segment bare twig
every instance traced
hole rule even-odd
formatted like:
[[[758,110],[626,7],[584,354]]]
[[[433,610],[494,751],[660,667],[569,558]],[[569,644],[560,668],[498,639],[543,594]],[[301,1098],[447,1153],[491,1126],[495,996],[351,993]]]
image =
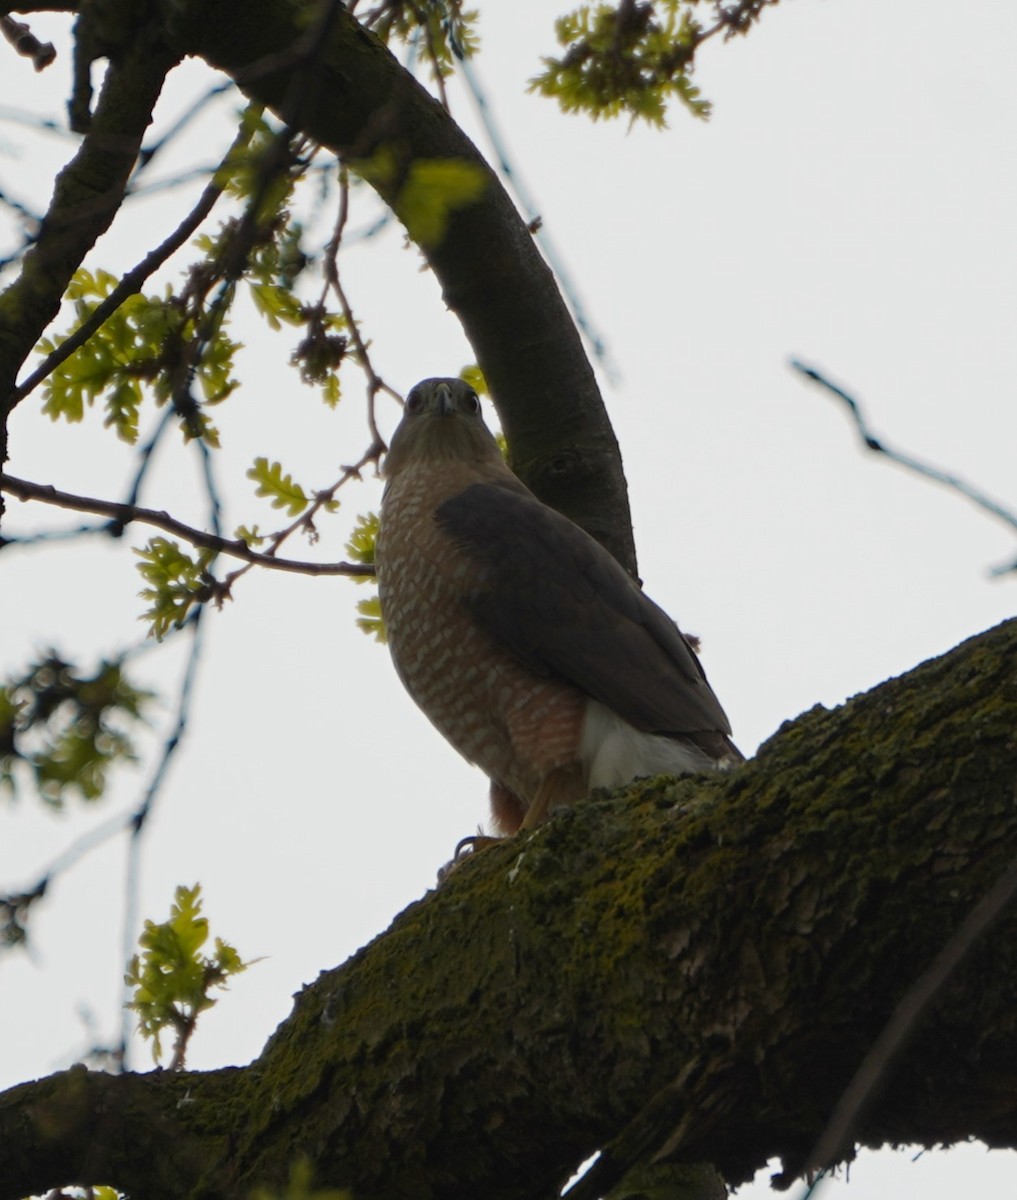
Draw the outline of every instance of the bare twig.
[[[19,55],[31,59],[37,73],[52,64],[56,57],[56,50],[52,43],[43,43],[36,38],[27,24],[16,20],[7,14],[0,17],[0,30]]]
[[[611,355],[605,336],[593,323],[583,299],[550,233],[545,227],[536,201],[525,184],[517,167],[513,165],[509,150],[471,60],[459,54],[453,44],[453,51],[457,56],[462,77],[477,109],[477,113],[496,161],[498,171],[515,196],[531,230],[558,282],[571,314],[590,351],[604,370],[609,381],[616,384],[621,374]]]
[[[33,500],[64,508],[107,516],[118,528],[134,522],[150,525],[181,537],[193,545],[274,570],[311,575],[333,575],[365,576],[373,574],[373,568],[364,564],[346,563],[319,563],[277,558],[274,554],[254,551],[241,539],[226,539],[186,525],[165,512],[63,492],[51,486],[33,483],[0,473],[0,490],[24,500]],[[307,518],[301,518],[293,527],[298,527]]]
[[[139,163],[134,173],[134,177],[147,168],[162,150],[182,133],[192,121],[196,119],[214,99],[226,92],[235,90],[236,84],[230,79],[209,88],[199,97],[191,102],[186,109],[160,137],[157,141],[143,147],[139,157]],[[143,189],[131,188],[132,193],[136,194]]]
[[[833,395],[846,406],[867,449],[884,455],[894,462],[922,476],[960,493],[980,508],[999,519],[1017,531],[1017,514],[955,474],[945,471],[888,446],[884,439],[875,435],[868,425],[857,400],[844,390],[829,380],[817,369],[794,359],[790,363],[792,368]],[[1008,566],[993,568],[991,573],[995,575],[1017,570],[1017,563]]]
[[[324,257],[323,268],[326,290],[331,287],[339,303],[355,349],[357,360],[367,376],[368,386],[367,420],[374,443],[384,451],[385,445],[376,423],[375,400],[379,390],[388,393],[402,406],[403,398],[378,375],[373,366],[367,346],[362,337],[349,300],[342,285],[338,269],[338,255],[349,214],[349,190],[348,173],[345,165],[341,165],[339,184],[339,207],[335,227]]]

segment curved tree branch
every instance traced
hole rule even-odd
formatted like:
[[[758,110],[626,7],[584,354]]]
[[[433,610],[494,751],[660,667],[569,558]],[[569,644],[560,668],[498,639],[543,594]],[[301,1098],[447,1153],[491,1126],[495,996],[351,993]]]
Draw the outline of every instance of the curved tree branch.
[[[478,202],[452,213],[442,242],[424,250],[450,308],[460,319],[492,391],[511,452],[513,468],[539,496],[591,531],[634,574],[635,561],[626,488],[618,447],[591,368],[568,310],[523,218],[480,153],[443,108],[405,70],[376,37],[364,30],[341,5],[326,37],[309,62],[301,50],[306,34],[307,5],[296,0],[249,0],[240,24],[231,0],[193,1],[183,9],[175,28],[181,47],[231,75],[247,95],[270,106],[287,121],[346,158],[367,159],[382,145],[394,154],[401,170],[394,179],[370,182],[393,208],[412,162],[440,159],[467,162],[483,172],[487,187]]]
[[[21,277],[0,299],[0,398],[5,413],[16,402],[15,377],[33,345],[55,315],[68,279],[117,211],[164,76],[180,55],[198,55],[234,77],[248,95],[273,107],[287,123],[348,158],[365,159],[384,146],[400,168],[393,178],[373,183],[392,207],[414,163],[441,160],[469,163],[484,174],[485,190],[478,202],[452,213],[442,242],[425,250],[449,306],[459,317],[492,390],[517,472],[537,494],[587,528],[634,574],[636,565],[626,487],[618,447],[581,341],[552,276],[521,217],[493,171],[448,114],[344,8],[330,0],[328,20],[307,22],[316,7],[303,0],[249,0],[241,23],[230,0],[166,6],[176,49],[169,49],[157,17],[149,20],[112,66],[83,148],[61,175],[39,239],[25,259]]]
[[[0,1200],[68,1181],[110,1183],[157,1200],[194,1194],[241,1197],[257,1185],[279,1186],[301,1152],[313,1161],[318,1182],[377,1197],[507,1200],[555,1193],[580,1160],[603,1147],[607,1182],[639,1164],[710,1161],[734,1184],[778,1154],[791,1174],[802,1167],[845,1087],[906,994],[1017,854],[1017,621],[1012,621],[834,711],[817,708],[782,729],[751,763],[726,776],[642,783],[626,795],[562,810],[538,830],[469,859],[439,891],[407,909],[383,937],[306,988],[255,1064],[229,1073],[102,1078],[100,1111],[133,1121],[130,1138],[98,1138],[94,1104],[63,1104],[94,1078],[79,1070],[16,1089],[0,1099]],[[1017,1145],[1017,917],[1009,908],[947,981],[849,1134],[856,1141],[937,1143],[977,1136],[992,1145]],[[165,1136],[158,1168],[174,1181],[142,1180],[132,1139],[147,1147]],[[85,1151],[102,1141],[102,1162],[92,1167]]]

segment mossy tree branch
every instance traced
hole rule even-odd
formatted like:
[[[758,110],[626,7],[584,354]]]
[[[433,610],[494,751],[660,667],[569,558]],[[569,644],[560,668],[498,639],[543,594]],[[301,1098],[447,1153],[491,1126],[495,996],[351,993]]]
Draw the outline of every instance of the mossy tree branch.
[[[73,1181],[116,1184],[149,1197],[244,1196],[257,1184],[279,1184],[300,1153],[314,1161],[317,1180],[375,1197],[512,1198],[554,1194],[579,1161],[601,1146],[620,1173],[635,1159],[710,1160],[732,1184],[778,1154],[793,1172],[805,1160],[856,1068],[907,990],[1017,855],[1017,621],[1011,621],[831,712],[816,708],[780,731],[753,761],[729,776],[638,784],[627,797],[591,801],[559,813],[533,834],[481,853],[341,968],[320,975],[251,1067],[226,1073],[95,1078],[80,1069],[11,1091],[0,1102],[0,1200]],[[1017,1146],[1017,914],[1006,912],[950,980],[852,1133],[861,1143],[914,1142],[929,1145],[977,1136],[994,1146]],[[173,1183],[140,1177],[132,1138],[96,1138],[96,1105],[67,1101],[93,1085],[102,1092],[101,1112],[142,1123],[141,1144],[166,1137],[158,1167]]]

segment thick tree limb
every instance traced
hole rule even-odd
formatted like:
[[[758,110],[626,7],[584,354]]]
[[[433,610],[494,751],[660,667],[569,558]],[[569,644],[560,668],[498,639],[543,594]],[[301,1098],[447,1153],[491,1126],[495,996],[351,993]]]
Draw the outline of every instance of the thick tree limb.
[[[78,1070],[16,1089],[0,1099],[0,1200],[68,1182],[112,1183],[148,1197],[243,1196],[256,1184],[278,1184],[300,1152],[315,1162],[317,1180],[380,1199],[503,1200],[553,1195],[579,1161],[600,1146],[617,1176],[634,1162],[711,1160],[733,1184],[777,1154],[795,1171],[812,1148],[849,1080],[905,994],[1017,855],[1017,621],[1012,621],[834,711],[815,709],[782,729],[750,764],[727,776],[640,784],[626,800],[591,801],[559,813],[532,835],[483,852],[454,873],[447,885],[403,913],[384,936],[301,993],[290,1016],[249,1069],[208,1074],[95,1077]],[[992,1145],[1017,1146],[1017,915],[1007,910],[944,988],[851,1134],[864,1144],[950,1142],[976,1135]],[[94,1106],[69,1102],[98,1077],[104,1115],[134,1122],[129,1139],[98,1137]],[[157,1155],[138,1155],[132,1140],[148,1146],[165,1137]]]

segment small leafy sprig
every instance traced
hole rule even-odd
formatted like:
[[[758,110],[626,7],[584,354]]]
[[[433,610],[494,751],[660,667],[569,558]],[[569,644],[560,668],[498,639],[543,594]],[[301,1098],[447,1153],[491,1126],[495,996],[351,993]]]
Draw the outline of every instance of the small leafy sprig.
[[[138,1014],[140,1034],[152,1041],[153,1059],[158,1063],[162,1054],[161,1037],[168,1030],[175,1036],[169,1070],[183,1069],[188,1044],[194,1032],[199,1015],[217,1002],[209,993],[215,988],[226,988],[231,977],[247,969],[253,963],[243,961],[232,946],[217,937],[211,957],[201,953],[209,935],[208,920],[201,915],[202,905],[200,884],[192,887],[178,886],[168,921],[158,924],[147,920],[139,942],[143,952],[133,956],[124,980],[135,991],[127,1007]]]
[[[620,0],[616,3],[586,3],[555,21],[556,34],[564,53],[558,57],[543,57],[544,70],[530,82],[530,90],[556,99],[564,112],[582,112],[594,119],[627,115],[633,123],[641,119],[658,128],[663,127],[669,102],[676,98],[694,117],[708,118],[711,108],[692,81],[696,55],[702,44],[720,33],[725,40],[747,32],[776,0]],[[712,24],[700,21],[696,14],[706,8],[712,9]]]
[[[641,119],[658,128],[664,126],[668,100],[676,97],[695,117],[709,116],[709,104],[702,99],[690,76],[696,47],[702,38],[702,28],[687,6],[674,0],[663,0],[658,6],[652,3],[586,4],[555,22],[557,39],[566,52],[559,58],[543,57],[544,71],[530,82],[530,90],[556,99],[564,112],[582,112],[595,119],[628,115],[632,121]]]
[[[133,552],[139,557],[138,570],[148,585],[138,594],[149,603],[141,618],[148,621],[150,634],[160,641],[173,628],[181,628],[195,605],[207,602],[217,594],[217,583],[208,569],[215,555],[214,551],[202,549],[189,554],[176,541],[157,536],[150,539],[146,546]]]

